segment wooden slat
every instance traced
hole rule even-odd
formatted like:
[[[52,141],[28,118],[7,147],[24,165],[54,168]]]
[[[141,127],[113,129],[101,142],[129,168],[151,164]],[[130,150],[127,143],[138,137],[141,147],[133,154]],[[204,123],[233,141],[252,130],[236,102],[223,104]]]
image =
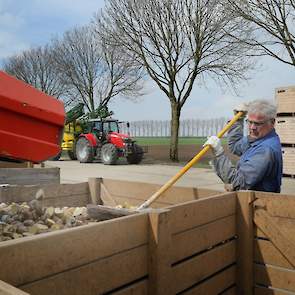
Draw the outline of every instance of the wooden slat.
[[[237,290],[237,289],[235,286],[231,288],[219,294],[222,295],[238,295]]]
[[[173,267],[174,277],[175,291],[176,293],[186,289],[203,280],[222,269],[232,264],[236,261],[236,244],[234,240],[230,242],[222,245],[195,257],[188,260]]]
[[[231,215],[212,222],[178,234],[172,236],[172,250],[173,248],[172,263],[173,263],[209,248],[223,241],[227,240],[231,238],[236,235],[236,230],[235,215]]]
[[[29,185],[42,184],[60,184],[60,172],[59,168],[0,168],[0,183],[16,184],[20,185],[31,184]]]
[[[182,293],[182,294],[187,295],[214,295],[218,294],[229,287],[235,283],[235,278],[236,266],[232,266],[227,269],[215,275],[204,282],[193,288],[188,290],[188,291]]]
[[[97,260],[77,268],[72,269],[32,283],[20,286],[21,289],[28,292],[32,295],[65,295],[86,294],[90,295],[103,294],[142,277],[147,275],[147,245],[139,247],[110,256],[103,259]]]
[[[255,225],[254,226],[254,237],[260,239],[258,238],[268,239],[266,235]]]
[[[272,266],[267,266],[256,264],[254,264],[254,272],[255,282],[256,284],[260,284],[266,286],[272,286],[273,288],[277,288],[295,292],[295,271],[293,270],[286,269]]]
[[[147,243],[148,217],[145,213],[130,216],[83,226],[76,228],[41,234],[37,236],[24,238],[0,243],[0,258],[1,264],[6,268],[0,268],[0,279],[6,282],[16,286],[67,270],[103,258]]]
[[[124,197],[133,198],[138,200],[145,201],[158,190],[160,189],[161,185],[155,184],[151,184],[139,182],[133,182],[116,180],[108,179],[103,179],[103,182],[110,193],[112,195],[116,197]],[[177,204],[201,198],[205,196],[210,196],[218,194],[220,192],[212,190],[198,190],[197,188],[185,187],[173,186],[160,196],[158,200],[159,202]]]
[[[295,147],[282,147],[283,165],[283,172],[284,174],[288,174],[295,175],[295,165],[294,167],[295,159]]]
[[[172,232],[173,234],[205,224],[221,218],[235,214],[236,208],[236,193],[234,192],[232,193],[226,193],[211,197],[185,203],[186,204],[175,205],[168,208],[172,210],[171,214],[172,224]]]
[[[282,290],[266,288],[261,286],[256,286],[254,290],[254,295],[295,295],[295,293]]]
[[[295,244],[293,240],[294,238],[290,234],[288,227],[286,228],[280,224],[278,224],[277,218],[271,218],[265,210],[261,209],[257,209],[259,210],[255,210],[254,219],[255,223],[266,235],[275,246],[276,248],[280,249],[280,251],[289,262],[291,264],[295,267]],[[289,220],[284,220],[287,221]]]
[[[146,279],[131,285],[118,291],[110,293],[112,295],[147,295],[148,293],[148,280]]]
[[[45,194],[44,200],[45,204],[54,204],[58,205],[60,199],[61,207],[67,201],[70,203],[66,206],[74,206],[70,202],[77,203],[85,202],[86,198],[89,198],[90,193],[87,181],[83,183],[71,184],[38,185],[28,186],[12,186],[4,187],[0,188],[0,202],[27,202],[33,199],[37,191],[42,188]],[[85,205],[90,202],[90,200],[83,204]],[[81,198],[81,201],[78,199]]]
[[[115,200],[117,204],[119,204],[123,206],[127,204],[133,206],[137,207],[143,203],[143,200],[141,200],[133,198],[118,196],[112,195],[112,196]],[[155,209],[164,208],[166,208],[170,206],[171,204],[172,203],[164,202],[154,202],[151,207]]]
[[[3,295],[29,295],[28,293],[23,291],[8,284],[0,280],[0,294]]]
[[[295,142],[295,117],[281,117],[276,119],[276,131],[279,136],[282,143],[290,144],[294,144]]]
[[[295,200],[294,196],[287,195],[269,194],[269,195],[264,193],[258,192],[260,193],[255,193],[255,197],[259,199],[255,201],[254,205],[260,208],[267,210],[268,214],[273,217],[277,217],[290,218],[295,220]]]
[[[270,241],[260,240],[255,240],[254,245],[254,261],[263,264],[268,264],[286,268],[295,269],[288,261],[280,252],[277,248],[274,247]]]
[[[275,96],[278,108],[277,111],[279,113],[286,113],[295,112],[295,87],[293,86],[287,86],[289,87],[284,87],[276,88],[275,91]]]
[[[238,191],[236,220],[237,224],[237,233],[238,237],[237,242],[237,292],[241,294],[252,295],[253,281],[253,235],[254,237],[253,228],[253,207],[254,193],[249,191]]]

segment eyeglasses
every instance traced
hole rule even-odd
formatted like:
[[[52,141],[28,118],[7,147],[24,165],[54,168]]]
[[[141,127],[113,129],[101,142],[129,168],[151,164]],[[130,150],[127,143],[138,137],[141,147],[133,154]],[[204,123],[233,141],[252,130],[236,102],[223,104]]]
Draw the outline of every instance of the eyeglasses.
[[[270,119],[263,121],[259,122],[253,121],[247,119],[244,121],[246,121],[248,125],[253,125],[257,127],[259,127],[263,126],[266,122],[270,121]]]

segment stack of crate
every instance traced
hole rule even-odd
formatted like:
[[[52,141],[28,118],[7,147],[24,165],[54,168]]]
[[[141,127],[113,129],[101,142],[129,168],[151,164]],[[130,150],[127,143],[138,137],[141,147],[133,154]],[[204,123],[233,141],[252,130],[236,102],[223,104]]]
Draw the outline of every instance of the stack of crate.
[[[282,87],[275,89],[275,96],[278,108],[277,113],[277,117],[276,130],[281,139],[283,155],[283,172],[284,176],[291,177],[295,178],[295,115],[295,86],[291,86],[287,87]]]

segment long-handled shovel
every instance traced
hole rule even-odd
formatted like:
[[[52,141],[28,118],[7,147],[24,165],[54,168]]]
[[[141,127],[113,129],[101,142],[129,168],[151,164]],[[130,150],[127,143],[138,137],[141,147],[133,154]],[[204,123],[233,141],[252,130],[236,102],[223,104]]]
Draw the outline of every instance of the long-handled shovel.
[[[167,190],[185,173],[196,163],[205,155],[210,148],[210,147],[211,146],[207,145],[189,162],[174,176],[166,183],[156,192],[147,200],[141,205],[136,210],[140,210],[144,209],[148,207],[156,200]],[[242,112],[238,112],[226,126],[218,133],[217,137],[220,138],[226,133],[229,129],[244,113]]]

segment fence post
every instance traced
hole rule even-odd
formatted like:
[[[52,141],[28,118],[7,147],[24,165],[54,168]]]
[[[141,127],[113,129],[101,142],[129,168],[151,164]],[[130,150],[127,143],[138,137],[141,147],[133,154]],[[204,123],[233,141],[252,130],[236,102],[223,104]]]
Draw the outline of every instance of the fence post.
[[[173,294],[173,282],[172,278],[171,257],[171,231],[170,220],[169,216],[170,210],[159,209],[157,210],[152,210],[149,214],[149,219],[150,223],[149,230],[149,244],[148,267],[149,277],[148,290],[148,294],[153,295],[169,294]]]
[[[253,210],[254,192],[248,191],[242,191],[237,193],[237,233],[238,237],[237,242],[237,274],[236,278],[237,282],[237,294],[244,295],[253,295],[254,279],[253,259],[254,245],[254,237],[253,214]]]

